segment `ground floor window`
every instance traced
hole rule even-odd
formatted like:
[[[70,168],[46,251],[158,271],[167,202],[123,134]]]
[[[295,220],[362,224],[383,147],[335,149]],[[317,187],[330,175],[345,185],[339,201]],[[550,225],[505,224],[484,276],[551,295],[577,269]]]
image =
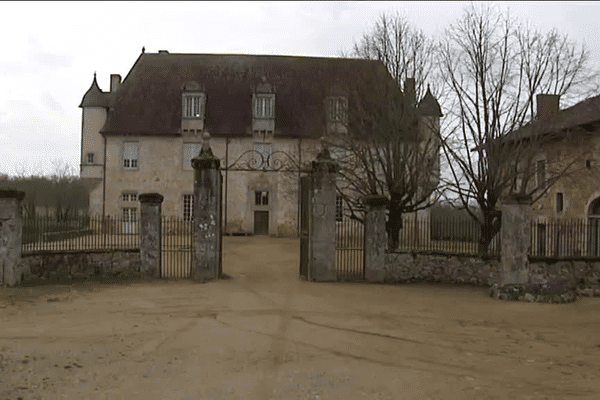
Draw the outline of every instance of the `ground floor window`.
[[[336,196],[336,221],[342,221],[343,219],[343,200],[342,196],[338,196],[340,195]]]
[[[193,195],[184,195],[183,198],[183,217],[184,221],[189,222],[193,222]]]
[[[132,222],[130,223],[136,222],[137,214],[137,208],[128,207],[127,208],[123,208],[122,211],[123,222]]]

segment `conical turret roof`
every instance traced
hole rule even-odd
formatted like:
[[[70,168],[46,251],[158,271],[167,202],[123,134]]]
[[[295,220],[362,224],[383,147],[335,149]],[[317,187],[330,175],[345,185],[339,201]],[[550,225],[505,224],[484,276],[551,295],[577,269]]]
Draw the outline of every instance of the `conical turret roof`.
[[[85,94],[79,107],[109,107],[109,99],[110,93],[104,92],[99,88],[96,78],[96,74],[94,74],[94,78],[92,84],[89,89]]]
[[[441,111],[441,108],[438,102],[432,94],[428,85],[427,91],[425,95],[419,103],[418,109],[420,114],[426,116],[433,116],[442,117],[443,115]]]

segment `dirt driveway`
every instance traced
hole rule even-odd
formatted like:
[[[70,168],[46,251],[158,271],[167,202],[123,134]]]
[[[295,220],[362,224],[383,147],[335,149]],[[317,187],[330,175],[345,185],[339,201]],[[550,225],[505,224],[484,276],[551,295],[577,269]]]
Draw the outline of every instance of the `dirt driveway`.
[[[176,281],[97,283],[0,289],[0,399],[12,399],[443,399],[600,399],[600,298],[585,298],[568,305],[503,302],[487,298],[487,289],[464,286],[410,285],[405,286],[305,282],[298,279],[299,240],[252,238],[225,238],[224,270],[232,279],[205,284]]]

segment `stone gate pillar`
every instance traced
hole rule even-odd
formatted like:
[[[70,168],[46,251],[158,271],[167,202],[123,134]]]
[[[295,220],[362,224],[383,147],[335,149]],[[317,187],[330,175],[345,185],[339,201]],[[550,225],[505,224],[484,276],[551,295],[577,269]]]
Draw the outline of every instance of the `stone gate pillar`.
[[[23,273],[21,259],[22,229],[21,202],[26,194],[22,191],[8,190],[0,190],[0,285],[14,286],[21,281]]]
[[[364,244],[365,279],[369,282],[384,282],[385,274],[385,252],[388,244],[387,240],[386,223],[386,208],[389,201],[386,196],[368,196],[362,199],[366,207],[364,234]]]
[[[514,196],[505,200],[501,207],[502,212],[501,229],[501,263],[502,267],[501,280],[501,285],[522,285],[527,283],[529,278],[529,272],[528,249],[530,244],[531,216],[531,198],[518,197]]]
[[[160,277],[161,261],[161,244],[162,236],[161,227],[162,229],[161,211],[163,196],[157,193],[139,194],[141,220],[140,218],[140,246],[141,272],[142,276],[156,278]]]
[[[312,163],[311,186],[312,207],[310,229],[310,267],[312,271],[310,275],[316,281],[333,281],[337,280],[335,260],[336,255],[335,244],[335,218],[336,196],[336,177],[338,170],[338,164],[330,156],[328,149],[325,145]]]
[[[194,249],[192,271],[191,276],[193,280],[202,282],[220,278],[221,228],[220,210],[221,206],[221,183],[220,160],[213,155],[209,143],[210,136],[206,131],[203,135],[204,140],[200,154],[191,160],[194,170],[193,231],[194,239]]]

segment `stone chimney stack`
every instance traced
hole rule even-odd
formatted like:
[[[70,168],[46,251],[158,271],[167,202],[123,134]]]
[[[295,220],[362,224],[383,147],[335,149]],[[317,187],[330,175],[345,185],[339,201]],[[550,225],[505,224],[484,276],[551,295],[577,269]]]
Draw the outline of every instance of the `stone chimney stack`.
[[[416,98],[415,79],[413,78],[407,78],[404,83],[404,93],[406,97],[406,99],[410,105],[415,106],[416,104]]]
[[[121,76],[117,74],[111,74],[110,78],[110,92],[113,93],[117,91],[121,83]]]
[[[537,108],[537,113],[536,118],[539,120],[543,119],[547,119],[557,114],[559,110],[559,105],[560,95],[543,94],[539,94],[536,96]]]

